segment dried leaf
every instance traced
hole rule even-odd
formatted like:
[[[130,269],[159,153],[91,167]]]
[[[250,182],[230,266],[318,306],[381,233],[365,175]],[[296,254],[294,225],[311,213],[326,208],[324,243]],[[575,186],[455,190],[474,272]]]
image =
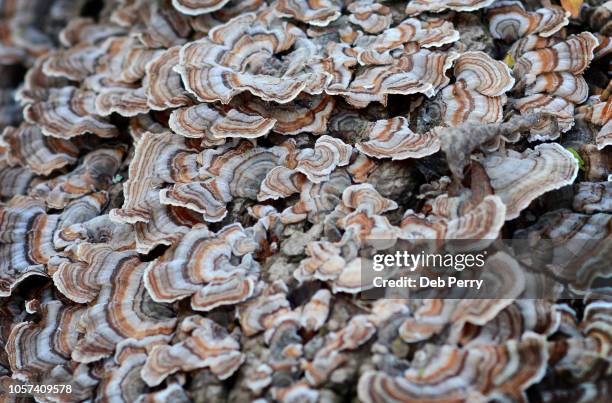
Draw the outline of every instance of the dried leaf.
[[[583,3],[583,0],[561,0],[561,6],[567,11],[571,14],[571,16],[575,18],[579,16],[581,7]]]

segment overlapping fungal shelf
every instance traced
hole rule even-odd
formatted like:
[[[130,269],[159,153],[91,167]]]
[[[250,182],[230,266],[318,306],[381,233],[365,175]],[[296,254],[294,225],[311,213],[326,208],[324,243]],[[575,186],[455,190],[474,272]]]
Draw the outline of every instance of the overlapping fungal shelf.
[[[554,240],[554,259],[565,259],[562,246],[579,239],[598,239],[598,259],[612,256],[612,2],[586,1],[573,15],[558,1],[433,0],[0,0],[0,400],[17,401],[4,387],[15,382],[73,385],[70,395],[34,395],[35,401],[182,402],[274,402],[603,401],[609,397],[612,368],[612,299],[587,294],[594,277],[611,274],[595,264],[578,273],[553,265],[539,270],[565,282],[582,300],[521,299],[532,283],[517,280],[522,263],[502,250],[489,258],[494,285],[513,284],[506,299],[363,300],[361,277],[362,252],[384,239],[387,246],[401,241],[510,238]]]

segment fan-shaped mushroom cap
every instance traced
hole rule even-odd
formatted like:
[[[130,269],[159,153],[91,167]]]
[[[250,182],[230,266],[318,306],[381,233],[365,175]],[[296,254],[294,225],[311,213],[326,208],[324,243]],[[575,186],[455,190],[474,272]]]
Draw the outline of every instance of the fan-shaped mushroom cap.
[[[458,126],[464,123],[496,123],[501,121],[503,116],[503,107],[506,102],[506,96],[489,97],[479,92],[467,88],[465,81],[458,81],[458,82],[444,88],[441,92],[442,109],[444,118],[444,123],[449,126]]]
[[[207,104],[202,103],[195,105],[177,109],[172,112],[169,119],[169,126],[173,132],[185,137],[194,138],[210,137],[212,141],[212,135],[207,136],[210,132],[210,128],[216,120],[221,118],[221,114],[216,110]],[[216,139],[218,144],[222,144],[223,140]]]
[[[281,166],[274,168],[268,172],[261,185],[261,189],[256,198],[260,201],[264,201],[270,199],[274,199],[285,198],[292,195],[292,194],[299,193],[307,181],[307,177],[302,173],[292,169]]]
[[[148,62],[145,68],[145,76],[143,80],[143,85],[147,99],[147,103],[150,108],[156,110],[163,110],[187,105],[192,102],[190,97],[187,92],[183,87],[179,74],[174,71],[173,67],[178,64],[180,48],[178,45],[167,50],[160,54],[155,58]]]
[[[330,174],[339,166],[348,165],[353,147],[345,144],[339,139],[325,135],[318,138],[313,148],[307,148],[293,152],[284,159],[284,163],[292,168],[280,166],[269,171],[261,184],[258,200],[285,198],[304,189],[308,181],[312,183],[322,183],[330,180]],[[294,142],[286,142],[290,148],[294,147]]]
[[[561,40],[555,37],[544,37],[537,35],[530,35],[514,42],[508,51],[508,55],[512,56],[513,60],[517,60],[524,54],[531,51],[547,48],[552,46],[561,42]]]
[[[552,334],[559,329],[562,318],[562,307],[553,303],[530,299],[518,299],[501,311],[492,319],[482,326],[465,326],[461,333],[457,335],[460,339],[451,339],[448,343],[452,343],[456,340],[463,345],[474,347],[484,344],[500,343],[519,338],[525,333],[531,331],[547,336]]]
[[[109,399],[115,399],[121,401],[129,401],[138,397],[144,397],[143,393],[147,391],[147,384],[141,379],[140,372],[147,358],[147,352],[156,345],[167,343],[168,336],[153,336],[142,340],[128,339],[118,345],[116,352],[112,360],[113,365],[109,365],[107,370],[102,374],[98,388],[102,397]]]
[[[556,143],[537,145],[533,150],[529,149],[522,153],[509,150],[503,153],[495,153],[479,158],[488,176],[495,195],[499,196],[507,208],[506,213],[506,219],[510,220],[518,217],[521,211],[527,207],[536,198],[547,192],[573,183],[578,173],[578,162],[571,153]]]
[[[513,87],[515,83],[509,68],[503,63],[495,60],[483,52],[472,52],[464,52],[457,60],[454,67],[455,83],[443,89],[441,93],[442,108],[444,116],[444,123],[450,126],[457,126],[465,122],[497,123],[501,121],[503,113],[503,106],[506,101],[505,93]]]
[[[103,42],[107,38],[126,33],[125,28],[109,23],[96,23],[93,18],[85,17],[80,17],[70,20],[68,23],[61,31],[58,36],[59,40],[63,46],[68,47],[74,46],[80,43],[95,44]]]
[[[0,159],[0,196],[4,198],[9,198],[18,195],[25,195],[29,186],[35,181],[35,174],[30,170],[19,166],[11,167],[4,159]]]
[[[525,398],[525,390],[544,376],[548,355],[544,337],[527,332],[521,341],[512,340],[500,345],[482,345],[463,349],[451,346],[439,346],[432,349],[416,362],[400,376],[393,376],[381,371],[368,371],[361,376],[358,386],[359,398],[365,402],[388,401],[406,401],[422,399],[430,400],[487,398],[487,396],[504,396],[519,400]]]
[[[113,148],[100,148],[87,154],[76,168],[70,172],[39,183],[33,187],[30,193],[40,199],[44,200],[50,208],[64,208],[70,201],[92,193],[97,191],[106,190],[111,186],[113,177],[119,169],[125,155],[125,148],[121,146]]]
[[[179,11],[184,14],[189,15],[194,15],[194,16],[213,12],[218,10],[224,7],[230,0],[172,0],[172,5]]]
[[[187,137],[202,138],[205,145],[216,145],[223,144],[226,138],[236,137],[254,138],[266,135],[271,130],[283,134],[297,134],[303,132],[324,133],[327,126],[327,122],[334,106],[333,98],[326,96],[301,96],[292,102],[270,109],[262,102],[256,98],[232,103],[233,109],[217,109],[207,104],[201,104],[177,109],[170,115],[169,126],[176,133]]]
[[[307,23],[316,26],[324,27],[328,25],[339,18],[341,14],[341,4],[336,0],[277,0],[275,10],[282,16],[291,17],[299,21]]]
[[[517,60],[513,70],[514,76],[519,78],[522,83],[531,84],[535,82],[537,76],[543,73],[558,72],[569,72],[575,75],[582,74],[589,65],[594,56],[594,50],[599,44],[597,38],[592,34],[588,32],[584,32],[580,34],[572,36],[565,41],[543,49],[529,51],[525,53]]]
[[[359,69],[352,81],[346,85],[332,83],[326,91],[328,94],[343,95],[352,106],[359,107],[365,107],[371,102],[379,102],[385,105],[389,95],[394,94],[406,95],[420,93],[430,96],[434,95],[450,81],[445,74],[459,55],[452,52],[433,52],[426,49],[421,49],[417,52],[403,55],[389,62],[369,65]]]
[[[342,194],[342,200],[343,206],[355,211],[362,211],[366,213],[370,216],[383,213],[387,211],[396,209],[398,206],[393,200],[387,199],[380,195],[371,184],[360,184],[347,187]]]
[[[166,182],[172,183],[179,182],[187,182],[198,177],[196,162],[196,154],[188,152],[191,150],[185,143],[184,139],[167,132],[161,133],[145,133],[138,143],[129,168],[129,179],[124,184],[125,199],[122,208],[112,210],[110,214],[112,220],[128,223],[148,222],[152,214],[152,207],[149,201],[150,193],[155,188]]]
[[[257,246],[250,239],[239,224],[234,224],[224,228],[215,234],[202,226],[195,227],[161,257],[148,265],[144,280],[146,287],[154,300],[160,302],[171,302],[188,297],[192,297],[192,307],[197,310],[209,310],[221,305],[231,305],[245,300],[253,294],[256,279],[258,275],[259,267],[250,254],[255,251]],[[230,261],[233,255],[241,259],[237,265]]]
[[[328,181],[317,183],[307,182],[302,188],[300,192],[300,201],[285,210],[281,213],[281,221],[288,223],[301,221],[307,218],[314,221],[332,211],[337,205],[344,189],[351,185],[351,180],[346,170],[339,169],[332,172]]]
[[[392,22],[391,10],[386,6],[382,4],[374,2],[373,0],[359,0],[348,5],[347,10],[352,14],[348,17],[350,22],[361,27],[366,33],[378,33],[388,29]]]
[[[52,77],[61,77],[75,81],[82,81],[90,75],[95,73],[99,58],[105,54],[105,50],[102,47],[86,43],[81,43],[70,48],[70,49],[53,52],[48,56],[43,64],[43,71],[45,75]]]
[[[275,387],[271,388],[271,393],[274,399],[280,402],[285,403],[295,402],[314,403],[319,402],[320,391],[316,389],[308,387],[306,382],[303,381],[287,387]]]
[[[98,295],[101,289],[111,282],[111,277],[118,266],[122,264],[121,261],[127,258],[132,258],[136,255],[130,252],[116,252],[111,248],[103,244],[95,244],[84,243],[77,245],[73,253],[76,259],[75,262],[66,261],[61,263],[53,275],[54,283],[63,294],[71,300],[80,303],[85,303],[93,301]],[[132,266],[136,261],[132,259]]]
[[[306,65],[307,60],[313,58],[314,46],[300,29],[286,22],[275,19],[265,21],[265,15],[245,14],[223,25],[213,28],[207,37],[184,45],[180,50],[179,63],[174,69],[181,75],[185,88],[199,100],[205,102],[221,101],[226,104],[235,96],[246,91],[263,100],[286,103],[294,99],[303,91],[310,93],[320,93],[328,78],[320,65],[313,63]],[[266,62],[276,54],[294,49],[280,70],[274,67],[266,68]]]
[[[343,166],[348,165],[352,150],[352,147],[338,139],[325,135],[318,138],[313,148],[304,149],[299,152],[296,157],[297,161],[296,170],[306,175],[308,179],[314,183],[319,183],[325,180],[329,179],[329,174],[338,166]]]
[[[82,308],[78,306],[64,306],[59,300],[44,301],[40,307],[41,320],[37,322],[23,321],[13,326],[6,342],[6,349],[9,358],[10,368],[16,378],[25,381],[36,381],[45,379],[54,367],[67,364],[71,353],[77,342],[78,333],[74,331],[83,312]]]
[[[564,41],[531,36],[518,41],[508,53],[519,57],[514,67],[514,74],[518,79],[515,89],[520,90],[525,89],[525,97],[513,101],[513,106],[523,114],[531,111],[544,112],[557,118],[552,121],[546,121],[530,129],[531,134],[530,141],[541,140],[552,140],[558,138],[561,132],[567,132],[574,125],[574,104],[584,102],[588,94],[588,89],[585,81],[581,75],[586,69],[594,56],[594,51],[599,43],[597,38],[589,32],[584,32],[577,35],[573,35]]]
[[[63,249],[72,243],[78,243],[82,242],[95,243],[106,242],[113,250],[123,250],[133,248],[135,241],[134,229],[127,224],[117,223],[110,220],[108,214],[103,214],[92,218],[84,222],[75,223],[71,223],[55,234],[54,240],[54,244],[57,249]],[[94,199],[95,194],[85,198]],[[80,202],[82,200],[78,200],[72,203]]]
[[[286,297],[286,289],[280,289],[275,282],[266,288],[260,291],[258,296],[241,305],[238,311],[238,316],[241,328],[243,332],[246,336],[252,336],[273,327],[276,320],[291,311],[290,304]]]
[[[553,6],[539,9],[534,12],[530,12],[526,11],[522,3],[517,1],[501,1],[493,4],[487,11],[487,16],[489,20],[489,29],[493,37],[511,42],[530,34],[537,34],[543,37],[548,37],[553,35],[565,26],[569,24],[569,13],[558,6]]]
[[[344,328],[337,332],[328,334],[325,345],[316,353],[312,361],[304,363],[305,376],[311,386],[316,386],[327,380],[330,373],[344,362],[346,358],[342,351],[354,349],[366,342],[375,334],[376,328],[373,323],[369,321],[365,315],[360,315],[352,318]]]
[[[407,119],[403,117],[397,117],[390,119],[380,120],[369,124],[366,130],[369,137],[368,141],[357,143],[356,148],[361,152],[369,156],[377,158],[391,158],[394,160],[398,160],[410,158],[421,158],[439,151],[439,143],[437,137],[431,132],[420,134],[415,133],[409,128]]]
[[[472,11],[487,7],[492,4],[495,0],[441,0],[437,1],[433,0],[410,0],[406,7],[405,12],[410,15],[419,14],[425,12],[441,12],[449,9],[456,11]]]
[[[18,165],[29,168],[35,173],[41,175],[48,175],[52,172],[75,163],[79,154],[79,150],[77,145],[67,140],[44,136],[38,127],[23,123],[18,128],[6,127],[1,137],[1,142],[8,146],[7,161],[12,165]]]
[[[549,94],[550,96],[563,98],[576,104],[584,103],[588,96],[588,86],[585,79],[581,76],[577,76],[569,72],[563,72],[559,73],[545,73],[537,76],[536,81],[526,88],[525,95],[540,94]]]
[[[15,197],[6,205],[0,207],[0,254],[0,275],[2,280],[0,284],[0,295],[9,296],[16,285],[24,279],[33,275],[39,275],[46,276],[44,264],[56,253],[53,247],[53,234],[59,223],[59,215],[46,215],[43,203],[27,197]]]
[[[502,251],[488,258],[484,268],[489,276],[493,272],[497,272],[486,279],[487,287],[490,291],[494,289],[499,292],[497,300],[481,299],[435,299],[425,300],[414,312],[413,316],[405,320],[399,329],[399,336],[408,343],[413,343],[426,340],[449,327],[450,338],[456,337],[466,324],[484,325],[497,316],[499,312],[511,304],[524,290],[526,281],[517,261]]]
[[[152,302],[143,285],[143,275],[146,265],[132,252],[123,253],[104,251],[108,247],[101,247],[101,254],[92,253],[89,247],[82,246],[78,253],[85,253],[82,261],[71,267],[71,272],[57,272],[54,278],[70,298],[88,300],[95,294],[95,299],[83,313],[80,322],[84,335],[78,342],[71,353],[74,361],[88,363],[111,355],[118,343],[130,338],[140,339],[157,335],[170,335],[174,330],[176,321],[170,308]],[[89,268],[83,267],[89,259],[92,259]]]
[[[309,331],[316,331],[322,327],[325,323],[329,314],[332,295],[327,289],[321,289],[315,293],[308,303],[305,305],[301,311],[301,323],[304,328]]]
[[[209,319],[196,316],[191,316],[184,319],[181,324],[181,329],[190,335],[185,340],[171,346],[159,345],[153,347],[141,371],[142,378],[148,385],[153,386],[159,385],[167,376],[178,371],[191,371],[196,369],[208,367],[220,379],[225,379],[231,376],[245,360],[245,356],[240,351],[240,344],[221,326]]]
[[[506,217],[506,207],[500,198],[496,196],[490,195],[466,211],[459,209],[449,209],[445,215],[436,215],[436,210],[430,218],[415,214],[409,209],[405,214],[400,225],[403,239],[462,239],[487,241],[489,242],[497,237]],[[454,204],[460,198],[450,198],[444,194],[434,200],[433,204]]]
[[[454,67],[454,74],[457,80],[461,80],[465,81],[468,88],[473,89],[487,96],[500,96],[511,89],[514,84],[514,79],[509,69],[506,64],[493,59],[484,52],[471,51],[463,53],[456,61]]]
[[[203,151],[197,158],[199,169],[199,182],[195,179],[179,181],[170,188],[162,189],[159,194],[161,204],[183,207],[203,214],[204,219],[209,222],[218,222],[227,214],[226,205],[234,197],[246,197],[255,200],[266,174],[275,166],[282,162],[289,152],[287,148],[283,146],[269,148],[255,147],[249,142],[244,141],[235,145],[229,144],[223,147]]]
[[[24,118],[28,123],[39,126],[45,135],[67,139],[87,133],[93,133],[101,137],[114,137],[118,133],[116,127],[103,117],[97,116],[95,93],[78,89],[74,87],[67,86],[60,89],[49,89],[49,96],[46,100],[29,104],[24,109]]]
[[[609,255],[612,249],[612,214],[598,213],[592,215],[575,213],[564,209],[544,213],[533,226],[514,232],[514,239],[526,239],[541,240],[550,244],[534,245],[533,250],[527,250],[520,258],[532,266],[541,264],[541,258],[537,258],[537,253],[547,249],[546,264],[542,264],[544,271],[555,274],[555,278],[563,280],[573,292],[582,295],[592,291],[596,287],[599,280],[610,277]]]

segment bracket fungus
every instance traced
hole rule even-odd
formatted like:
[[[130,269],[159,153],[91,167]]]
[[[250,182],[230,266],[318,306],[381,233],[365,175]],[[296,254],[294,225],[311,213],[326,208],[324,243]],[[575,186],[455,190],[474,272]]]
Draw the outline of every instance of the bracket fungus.
[[[381,32],[387,29],[392,22],[392,16],[390,8],[382,4],[374,2],[373,0],[361,0],[349,4],[347,10],[352,14],[348,17],[350,22],[362,28],[365,32],[373,34]]]
[[[490,287],[496,287],[498,299],[494,301],[486,299],[436,299],[424,300],[422,304],[417,307],[412,315],[404,321],[398,330],[400,337],[409,344],[427,340],[443,331],[448,330],[450,340],[458,337],[466,327],[476,325],[483,326],[497,316],[500,312],[511,304],[524,290],[526,280],[521,276],[519,263],[507,254],[500,252],[488,259],[485,267],[488,272],[497,272],[497,284],[489,284]],[[487,279],[492,282],[494,275]],[[513,284],[509,289],[507,284]]]
[[[210,319],[192,316],[184,319],[180,325],[180,331],[190,334],[185,340],[172,346],[158,345],[152,348],[141,371],[141,375],[144,381],[151,386],[159,385],[167,376],[178,370],[187,371],[205,367],[210,367],[214,374],[221,379],[226,379],[234,373],[244,360],[244,356],[240,351],[240,344],[220,326]]]
[[[337,0],[321,0],[317,1],[307,0],[278,0],[275,9],[281,16],[291,17],[299,21],[307,23],[316,26],[324,27],[336,20],[341,16],[341,2]]]
[[[451,10],[465,12],[478,10],[486,7],[492,4],[496,0],[443,0],[439,1],[431,0],[410,0],[406,7],[405,12],[410,15],[419,14],[425,12],[441,12],[447,10]]]
[[[548,354],[545,340],[539,335],[527,333],[522,341],[513,340],[499,345],[483,345],[462,349],[451,346],[438,346],[427,352],[423,350],[420,362],[407,370],[402,375],[394,377],[383,372],[367,371],[360,380],[358,387],[359,398],[365,402],[460,399],[485,399],[489,396],[503,396],[509,399],[524,399],[526,389],[544,376]]]
[[[612,308],[609,291],[612,226],[612,24],[612,2],[479,0],[0,0],[0,401],[12,384],[70,385],[71,393],[31,393],[35,401],[181,402],[200,401],[272,402],[553,401],[602,401],[609,396]],[[386,259],[404,251],[414,256],[486,253],[483,268],[451,273],[486,280],[486,288],[398,287],[399,273],[382,269],[377,273],[388,287],[378,287],[363,274],[379,255]],[[418,265],[400,274],[433,281],[440,273]],[[524,251],[503,245],[508,238],[530,244]],[[546,297],[530,298],[546,286]],[[544,252],[535,246],[551,242]]]
[[[257,262],[253,260],[251,253],[255,251],[257,246],[249,238],[240,225],[234,224],[223,229],[217,233],[211,233],[205,226],[195,227],[185,235],[175,247],[167,251],[165,255],[148,265],[144,279],[147,289],[154,300],[160,302],[171,302],[187,297],[192,296],[192,307],[197,310],[207,311],[219,306],[235,304],[249,298],[253,293],[259,270]],[[237,264],[231,263],[234,257],[241,259]],[[174,267],[184,267],[177,271]]]
[[[66,166],[75,164],[80,153],[78,145],[67,140],[44,136],[39,127],[22,123],[18,128],[7,126],[2,134],[2,142],[6,144],[8,149],[6,161],[11,165],[17,165],[27,167],[35,173],[39,175],[47,175]]]
[[[528,12],[522,3],[517,1],[500,1],[495,3],[487,9],[487,16],[489,20],[489,29],[494,38],[498,39],[502,39],[507,42],[511,42],[530,34],[537,34],[542,37],[549,37],[557,33],[560,29],[569,24],[569,13],[558,6],[554,6],[538,9],[534,12]]]
[[[531,129],[531,140],[549,140],[556,139],[563,132],[567,132],[574,125],[574,106],[587,100],[588,90],[586,82],[582,75],[593,59],[595,49],[599,43],[598,39],[588,31],[570,37],[565,41],[537,47],[522,54],[517,60],[513,70],[515,77],[519,77],[515,89],[525,89],[525,97],[513,101],[513,107],[522,113],[529,111],[541,111],[556,115],[559,127],[557,131],[549,125]]]
[[[503,107],[506,102],[505,93],[514,86],[515,81],[509,69],[504,63],[495,60],[483,52],[464,52],[455,62],[454,67],[455,83],[446,87],[441,91],[442,111],[445,125],[456,126],[465,122],[496,123],[501,121],[503,114]]]
[[[414,133],[409,127],[407,119],[403,117],[398,117],[392,119],[376,121],[368,125],[367,133],[369,137],[368,141],[357,143],[356,148],[362,153],[375,158],[390,158],[394,160],[398,160],[410,158],[421,158],[433,154],[439,150],[439,142],[437,136],[430,132],[422,134]]]
[[[211,30],[207,37],[187,44],[182,47],[179,54],[179,64],[174,68],[181,76],[186,89],[200,101],[229,103],[231,99],[242,92],[247,91],[263,100],[284,103],[291,101],[303,91],[313,94],[320,93],[327,79],[319,64],[306,65],[309,56],[314,50],[310,41],[300,29],[289,23],[275,19],[269,14],[245,14]],[[290,51],[285,62],[274,67],[266,68],[266,62],[276,54]]]
[[[506,207],[506,219],[511,220],[515,218],[537,197],[547,192],[573,183],[578,173],[578,162],[571,153],[555,143],[537,145],[533,150],[529,149],[522,153],[508,150],[504,153],[494,153],[479,159],[485,170],[495,195],[499,196]]]
[[[184,14],[189,15],[197,15],[209,13],[222,9],[230,0],[172,0],[172,5],[179,11]]]

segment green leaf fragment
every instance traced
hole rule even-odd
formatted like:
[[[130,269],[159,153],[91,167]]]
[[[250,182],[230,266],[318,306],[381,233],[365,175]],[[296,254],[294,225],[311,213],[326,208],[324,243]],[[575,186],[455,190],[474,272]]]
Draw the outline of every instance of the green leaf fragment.
[[[579,168],[580,170],[584,170],[585,165],[585,161],[581,158],[580,154],[572,147],[566,147],[566,148],[574,157],[578,162]]]

